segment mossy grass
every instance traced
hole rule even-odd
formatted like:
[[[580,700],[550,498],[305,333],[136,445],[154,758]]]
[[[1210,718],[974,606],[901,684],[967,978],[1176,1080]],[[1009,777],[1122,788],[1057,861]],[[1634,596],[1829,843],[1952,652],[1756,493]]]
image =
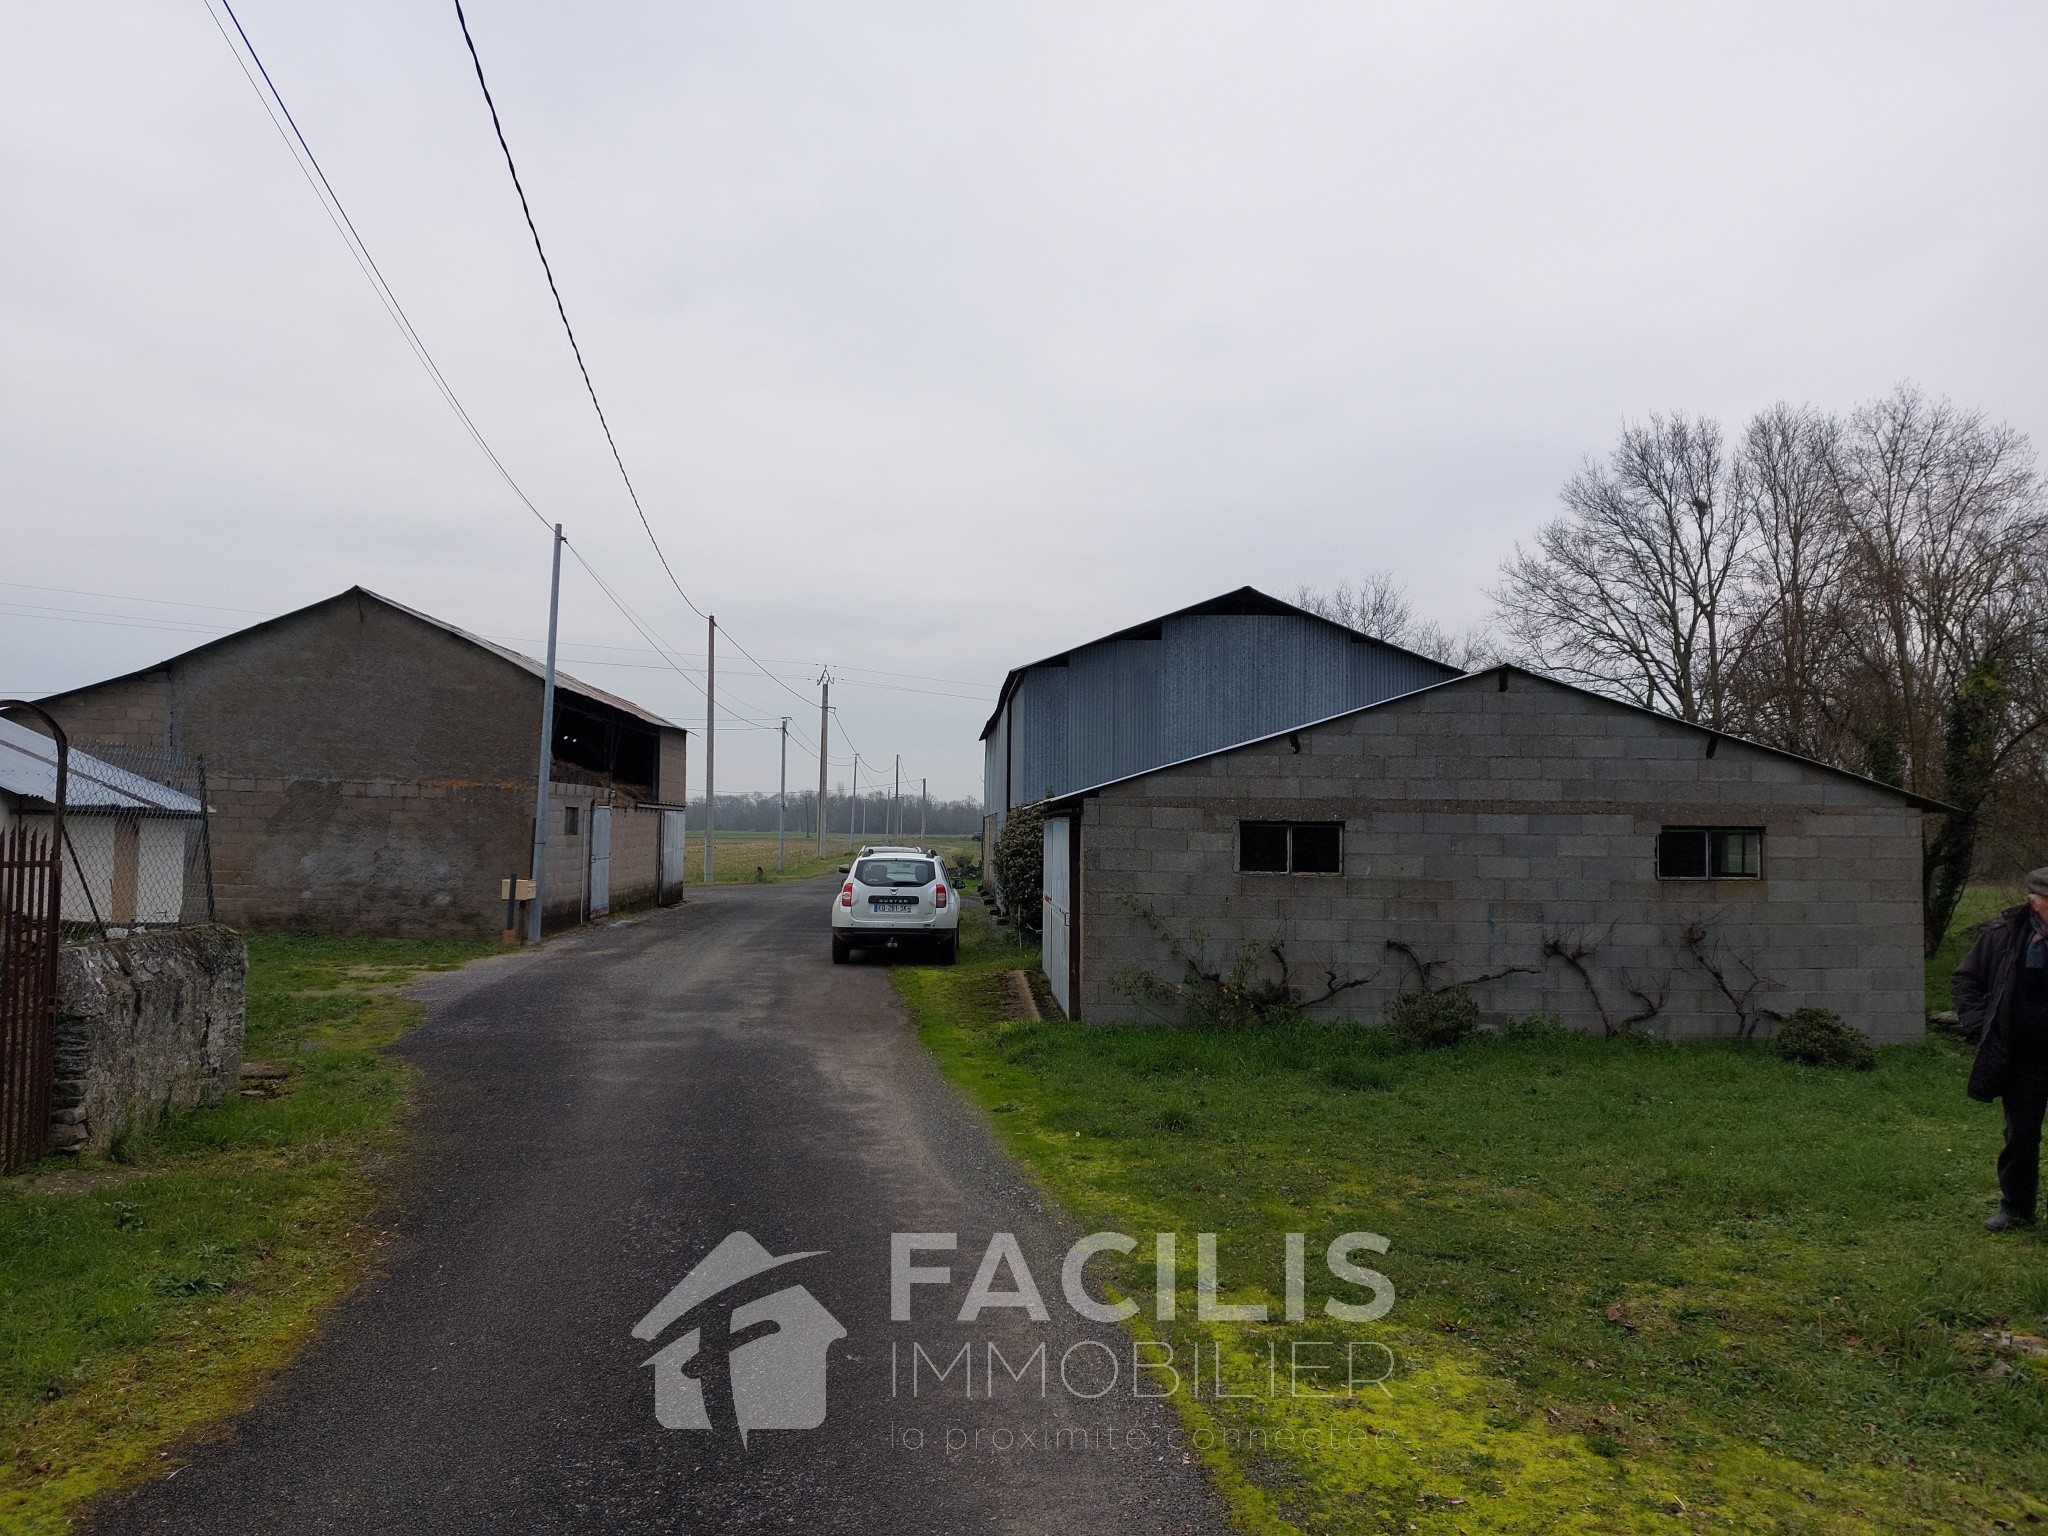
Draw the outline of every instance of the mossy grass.
[[[267,1377],[304,1347],[327,1309],[365,1272],[373,1253],[374,1163],[387,1149],[407,1093],[407,1069],[382,1052],[421,1012],[395,990],[427,970],[449,969],[486,950],[475,943],[261,935],[249,939],[247,1055],[291,1062],[287,1091],[276,1097],[233,1096],[121,1140],[118,1159],[52,1163],[0,1182],[0,1530],[26,1533],[67,1531],[90,1499],[169,1466],[176,1445],[248,1405]]]
[[[1019,950],[971,915],[957,968],[899,967],[894,977],[937,1061],[1081,1230],[1118,1229],[1141,1239],[1130,1259],[1090,1266],[1140,1300],[1149,1297],[1152,1232],[1218,1233],[1228,1300],[1264,1298],[1280,1318],[1284,1233],[1308,1233],[1312,1309],[1324,1243],[1346,1230],[1384,1233],[1398,1303],[1377,1325],[1194,1323],[1190,1254],[1177,1322],[1137,1321],[1185,1364],[1200,1342],[1205,1378],[1219,1348],[1231,1390],[1265,1381],[1268,1344],[1281,1361],[1281,1397],[1174,1399],[1243,1529],[1256,1532],[1956,1531],[2048,1518],[2048,1362],[1996,1344],[1998,1333],[2048,1334],[2048,1242],[1979,1229],[1994,1200],[1998,1112],[1964,1096],[1967,1054],[1945,1042],[1882,1049],[1867,1073],[1798,1066],[1759,1043],[1595,1039],[1541,1027],[1426,1051],[1402,1049],[1387,1030],[1309,1025],[1231,1032],[1010,1021],[988,973],[1019,965]],[[1385,1389],[1336,1403],[1287,1397],[1288,1344],[1336,1335],[1383,1342],[1398,1361]]]

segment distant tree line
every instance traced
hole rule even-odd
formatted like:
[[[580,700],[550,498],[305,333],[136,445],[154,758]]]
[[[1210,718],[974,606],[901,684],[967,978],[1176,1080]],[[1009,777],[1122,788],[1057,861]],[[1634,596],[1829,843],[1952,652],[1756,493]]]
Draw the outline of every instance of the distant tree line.
[[[1457,636],[1416,620],[1399,585],[1383,575],[1326,593],[1304,588],[1302,605],[1467,668],[1502,658],[1696,722],[1864,774],[1954,806],[1954,814],[1930,817],[1923,861],[1923,912],[1929,950],[1939,941],[1973,872],[2008,873],[2043,861],[2048,827],[2048,512],[2031,442],[2015,429],[1905,386],[1842,415],[1779,403],[1755,416],[1731,438],[1714,419],[1676,414],[1625,425],[1617,445],[1565,482],[1561,513],[1503,563],[1489,626]]]
[[[924,809],[922,823],[917,795],[904,794],[900,803],[900,835],[914,839],[922,826],[930,836],[980,835],[982,811],[977,799],[931,800]],[[827,832],[844,839],[851,814],[856,833],[868,842],[880,839],[890,824],[892,798],[887,792],[861,794],[856,802],[844,793],[827,795]],[[715,827],[720,832],[775,832],[777,823],[777,797],[774,793],[737,793],[717,795]],[[816,837],[816,790],[789,793],[785,823],[790,836]],[[703,798],[700,794],[689,801],[689,817],[693,835],[702,826]]]

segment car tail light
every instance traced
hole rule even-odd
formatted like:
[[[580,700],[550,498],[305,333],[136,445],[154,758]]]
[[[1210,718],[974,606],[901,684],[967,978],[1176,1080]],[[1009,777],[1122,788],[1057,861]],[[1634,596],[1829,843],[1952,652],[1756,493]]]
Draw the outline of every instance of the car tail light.
[[[843,886],[839,904],[843,907],[851,907],[852,901],[853,886],[850,881]]]
[[[936,887],[935,900],[935,908],[944,910],[948,904],[948,895],[946,887],[941,883]]]

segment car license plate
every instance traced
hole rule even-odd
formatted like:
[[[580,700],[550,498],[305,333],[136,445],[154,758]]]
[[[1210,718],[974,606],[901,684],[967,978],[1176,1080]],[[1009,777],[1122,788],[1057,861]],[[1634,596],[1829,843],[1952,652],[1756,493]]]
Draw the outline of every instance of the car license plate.
[[[901,911],[914,909],[917,904],[917,898],[909,896],[876,896],[871,898],[871,909],[878,911]]]

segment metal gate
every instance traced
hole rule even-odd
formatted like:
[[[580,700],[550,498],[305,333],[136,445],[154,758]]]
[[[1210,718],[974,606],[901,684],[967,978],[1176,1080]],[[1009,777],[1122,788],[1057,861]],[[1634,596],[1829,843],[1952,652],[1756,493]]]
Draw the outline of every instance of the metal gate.
[[[657,901],[666,904],[679,899],[686,868],[686,812],[666,809],[660,812],[659,887]]]
[[[1070,993],[1071,892],[1069,888],[1069,851],[1070,823],[1064,818],[1048,818],[1043,825],[1043,858],[1042,967],[1053,995],[1067,1017],[1072,1018],[1074,1011]]]
[[[608,806],[592,806],[590,816],[589,861],[589,913],[594,917],[608,912],[610,903],[610,870],[612,846],[612,808]]]
[[[50,789],[53,817],[49,834],[34,833],[19,823],[0,832],[0,1171],[10,1171],[43,1156],[49,1140],[64,826],[69,746],[61,729],[40,710],[19,701],[0,701],[0,710],[23,708],[42,716],[56,742],[55,772]]]

